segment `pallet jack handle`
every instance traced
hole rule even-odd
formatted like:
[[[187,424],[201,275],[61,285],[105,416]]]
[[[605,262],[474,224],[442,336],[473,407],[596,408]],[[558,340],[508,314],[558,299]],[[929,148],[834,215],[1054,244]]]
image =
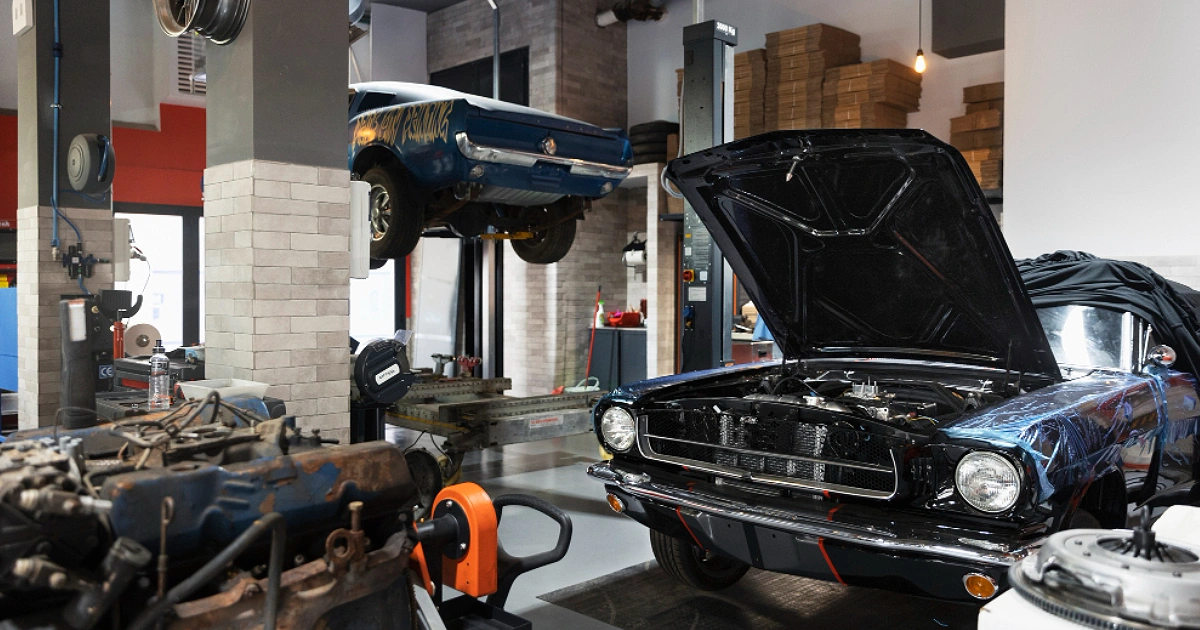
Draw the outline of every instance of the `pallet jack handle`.
[[[498,523],[502,517],[502,509],[509,505],[526,507],[542,513],[557,522],[560,528],[558,537],[555,547],[548,551],[520,558],[508,554],[501,544],[497,554],[497,565],[499,576],[496,592],[487,597],[486,602],[490,605],[500,608],[504,607],[515,580],[525,573],[559,561],[566,555],[570,545],[573,527],[570,517],[559,508],[537,497],[520,494],[511,494],[498,497],[493,501]]]

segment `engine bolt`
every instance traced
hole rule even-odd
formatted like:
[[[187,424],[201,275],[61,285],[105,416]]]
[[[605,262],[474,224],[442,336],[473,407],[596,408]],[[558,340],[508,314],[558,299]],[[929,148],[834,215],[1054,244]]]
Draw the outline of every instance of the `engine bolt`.
[[[297,554],[293,559],[295,566],[299,566],[305,563],[307,558],[302,554]]]
[[[32,573],[34,566],[32,560],[25,558],[19,558],[14,563],[10,572],[15,576],[23,578]]]

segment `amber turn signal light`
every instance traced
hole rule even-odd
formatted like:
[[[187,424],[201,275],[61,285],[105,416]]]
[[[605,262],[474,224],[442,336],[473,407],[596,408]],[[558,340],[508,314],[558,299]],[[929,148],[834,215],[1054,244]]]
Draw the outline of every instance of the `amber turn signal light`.
[[[613,511],[617,513],[623,513],[626,508],[624,501],[615,495],[610,493],[606,497],[608,504]]]
[[[982,574],[972,573],[964,576],[963,580],[965,588],[970,595],[981,600],[987,600],[992,598],[998,590],[998,583],[992,578]]]

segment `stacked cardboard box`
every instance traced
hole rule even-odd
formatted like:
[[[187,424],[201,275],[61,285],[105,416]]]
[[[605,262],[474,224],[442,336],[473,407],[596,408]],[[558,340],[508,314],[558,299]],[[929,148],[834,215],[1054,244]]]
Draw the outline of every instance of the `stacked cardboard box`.
[[[860,59],[859,35],[824,24],[813,25],[767,34],[766,45],[767,77],[765,91],[764,121],[766,129],[793,129],[818,128],[822,126],[822,90],[826,71],[835,67],[858,63]]]
[[[918,111],[921,94],[921,75],[911,68],[890,59],[869,62],[826,70],[823,89],[823,126],[838,128],[903,128],[907,126],[907,113]]]
[[[765,49],[755,49],[735,55],[734,82],[734,139],[760,134],[765,131],[764,120],[764,97],[766,85],[767,62]]]
[[[966,115],[951,119],[951,144],[961,151],[972,170],[982,189],[996,189],[1002,186],[1001,178],[1003,153],[1003,82],[965,87],[963,100],[966,105]]]

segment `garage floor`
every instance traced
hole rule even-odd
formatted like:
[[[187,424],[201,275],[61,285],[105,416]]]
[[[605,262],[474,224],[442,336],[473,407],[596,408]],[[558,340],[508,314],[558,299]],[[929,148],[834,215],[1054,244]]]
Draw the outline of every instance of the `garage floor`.
[[[564,560],[531,573],[517,580],[507,608],[533,622],[535,628],[585,630],[687,629],[698,630],[789,628],[800,622],[807,628],[930,628],[975,628],[973,608],[755,571],[733,588],[712,598],[678,586],[655,565],[645,527],[611,511],[604,500],[600,485],[585,475],[587,466],[598,459],[594,436],[581,436],[496,448],[468,455],[462,480],[479,482],[493,497],[508,493],[533,493],[570,513],[575,530],[570,550]],[[527,555],[550,548],[558,532],[554,522],[527,509],[507,509],[500,528],[500,541],[513,555]],[[404,446],[413,440],[411,432],[389,430],[389,439]],[[542,595],[563,605],[544,602]]]

